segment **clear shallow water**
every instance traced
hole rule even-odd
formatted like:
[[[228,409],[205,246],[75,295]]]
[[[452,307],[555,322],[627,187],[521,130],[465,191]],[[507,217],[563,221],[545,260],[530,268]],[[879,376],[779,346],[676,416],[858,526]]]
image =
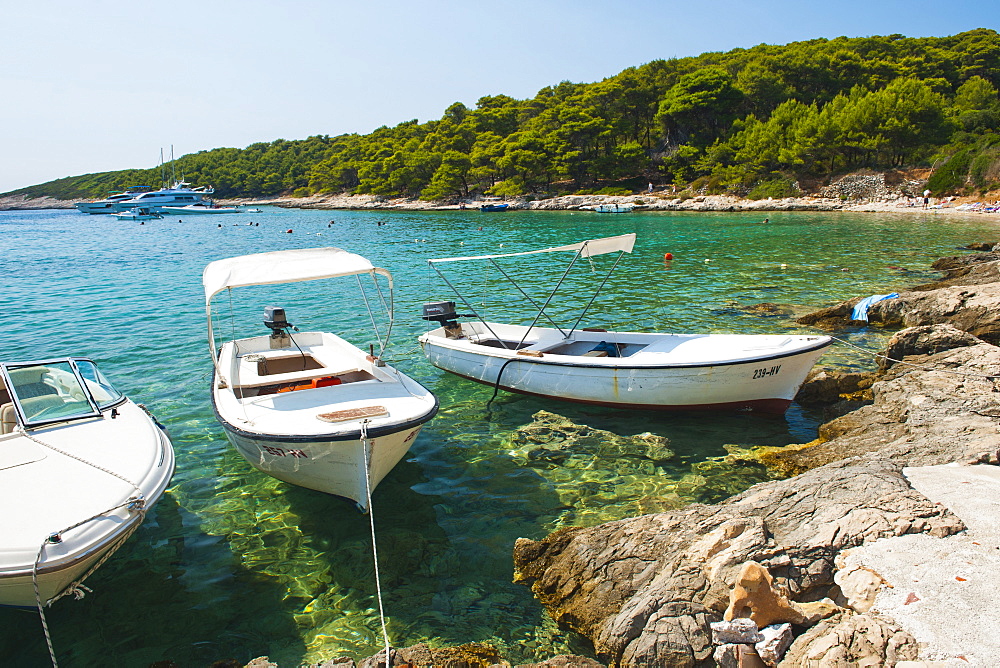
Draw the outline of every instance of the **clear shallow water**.
[[[855,295],[889,291],[931,280],[928,263],[967,243],[1000,238],[993,219],[951,220],[939,215],[766,214],[733,214],[437,213],[268,210],[264,213],[213,219],[163,220],[142,225],[71,212],[0,212],[0,288],[6,319],[3,359],[12,361],[70,354],[92,356],[119,387],[151,408],[171,433],[179,464],[171,487],[130,542],[87,581],[94,591],[82,601],[61,600],[48,615],[62,666],[117,665],[140,666],[168,658],[183,666],[267,654],[281,665],[375,652],[381,644],[367,520],[346,501],[290,486],[254,471],[230,447],[210,411],[201,270],[213,259],[269,250],[330,245],[354,251],[393,271],[397,285],[397,318],[389,357],[439,396],[442,411],[420,434],[407,458],[381,484],[373,497],[384,597],[392,644],[493,642],[515,660],[540,659],[566,650],[588,654],[587,642],[554,626],[524,586],[511,584],[511,550],[516,537],[540,538],[560,526],[586,525],[698,501],[716,501],[768,476],[756,466],[722,462],[727,446],[780,445],[814,439],[817,418],[794,406],[783,419],[741,415],[667,415],[620,412],[504,394],[486,411],[492,389],[445,375],[424,362],[415,337],[428,327],[419,318],[421,302],[451,298],[444,284],[425,266],[428,258],[523,250],[634,231],[638,240],[590,311],[585,325],[624,329],[717,332],[805,332],[791,318],[754,315],[739,308],[768,301],[798,315]],[[512,435],[541,408],[622,436],[648,431],[669,438],[675,458],[595,466],[576,457],[557,463],[528,465],[512,448]],[[364,346],[371,342],[365,310],[350,279],[299,285],[282,293],[266,287],[234,293],[240,333],[263,333],[261,306],[281,303],[298,327],[331,329]],[[501,288],[498,275],[481,267],[446,266],[447,277],[468,290],[476,307],[499,320],[523,321],[522,297]],[[0,659],[7,665],[45,665],[47,656],[37,614],[0,609]],[[552,314],[568,316],[586,302],[591,275],[586,265],[569,282]],[[531,260],[521,285],[535,297],[562,272],[550,256]],[[819,363],[869,369],[866,356],[837,345]],[[878,348],[885,336],[867,328],[850,334],[851,342]]]

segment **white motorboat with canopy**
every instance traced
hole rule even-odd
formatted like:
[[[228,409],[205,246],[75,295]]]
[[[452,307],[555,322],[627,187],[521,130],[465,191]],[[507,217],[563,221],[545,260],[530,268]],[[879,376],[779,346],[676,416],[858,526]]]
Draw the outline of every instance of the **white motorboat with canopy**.
[[[392,327],[392,276],[387,270],[373,266],[367,259],[337,247],[275,251],[220,260],[208,264],[203,274],[210,350],[215,368],[212,393],[214,411],[233,445],[254,467],[283,481],[351,499],[367,511],[371,492],[406,453],[421,427],[437,413],[437,399],[424,386],[381,361]],[[367,353],[337,335],[322,331],[300,332],[287,321],[283,308],[266,306],[264,323],[271,331],[269,335],[226,340],[217,351],[212,324],[212,297],[237,287],[270,285],[355,276],[380,346],[376,355],[373,345]],[[389,321],[384,336],[378,331],[371,302],[383,305]],[[388,282],[388,304],[377,277],[381,276]],[[366,293],[360,277],[369,276],[372,284]]]
[[[608,331],[601,328],[579,328],[591,306],[624,254],[632,252],[636,234],[628,234],[532,251],[428,260],[429,264],[448,285],[471,315],[457,315],[454,302],[425,303],[423,317],[442,325],[418,337],[428,361],[443,370],[508,391],[598,405],[637,409],[682,410],[707,409],[785,412],[812,366],[832,340],[829,336],[802,335],[682,334]],[[527,326],[486,321],[440,270],[439,264],[479,261],[490,262],[537,311]],[[545,312],[578,259],[617,253],[611,268],[571,327],[558,324]],[[574,253],[564,273],[541,305],[531,298],[496,260],[562,252]],[[544,316],[552,327],[537,326]]]
[[[163,429],[142,406],[134,404],[107,381],[93,361],[83,358],[64,358],[0,364],[0,502],[7,511],[0,515],[0,605],[41,609],[70,593],[82,596],[81,582],[109,558],[141,524],[147,511],[162,496],[174,471],[174,452]]]

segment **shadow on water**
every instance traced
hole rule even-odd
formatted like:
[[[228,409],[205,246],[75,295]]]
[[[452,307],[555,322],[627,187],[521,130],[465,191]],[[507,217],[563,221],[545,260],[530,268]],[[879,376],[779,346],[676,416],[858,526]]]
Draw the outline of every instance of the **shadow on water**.
[[[64,597],[45,613],[61,667],[104,665],[141,666],[168,659],[183,665],[207,665],[221,658],[232,657],[245,662],[252,658],[256,648],[274,646],[277,639],[286,646],[280,652],[290,659],[305,653],[293,621],[281,613],[282,591],[275,583],[238,566],[239,558],[229,551],[224,539],[198,532],[199,518],[179,505],[175,495],[168,492],[156,503],[140,530],[85,582],[93,591],[79,601]],[[47,666],[48,654],[37,612],[5,609],[0,610],[0,623],[5,630],[0,651],[5,666]]]

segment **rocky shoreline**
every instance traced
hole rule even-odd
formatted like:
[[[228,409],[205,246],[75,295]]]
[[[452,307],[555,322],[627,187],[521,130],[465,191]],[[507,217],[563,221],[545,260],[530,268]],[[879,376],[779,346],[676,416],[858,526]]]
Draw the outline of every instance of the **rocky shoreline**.
[[[593,195],[570,195],[534,200],[513,200],[504,202],[516,210],[569,211],[585,211],[601,204],[628,204],[634,206],[634,211],[745,212],[816,211],[821,212],[837,211],[877,213],[972,215],[985,215],[979,212],[957,210],[953,207],[969,198],[952,200],[946,207],[924,209],[915,205],[914,200],[897,193],[876,197],[866,197],[857,194],[843,197],[809,196],[754,200],[725,195],[677,196],[663,191],[654,193],[623,196]],[[218,199],[218,204],[256,206],[266,205],[290,208],[329,210],[476,211],[483,202],[472,200],[460,203],[433,202],[404,198],[393,199],[370,195],[317,195],[302,197],[246,198]],[[0,211],[21,210],[74,209],[73,202],[49,197],[29,198],[22,196],[0,197]]]
[[[841,415],[822,425],[817,442],[782,448],[761,448],[747,455],[789,479],[761,483],[717,505],[698,505],[587,528],[563,529],[539,541],[521,539],[514,548],[515,580],[528,584],[552,617],[592,639],[599,659],[610,666],[689,666],[990,665],[999,642],[988,626],[976,627],[976,615],[992,616],[994,599],[962,601],[975,641],[960,654],[942,649],[941,638],[899,625],[888,603],[878,610],[873,601],[894,586],[856,556],[884,542],[918,534],[933,542],[966,532],[966,524],[953,511],[917,490],[911,480],[927,467],[956,463],[971,471],[977,463],[994,472],[1000,457],[998,381],[1000,377],[1000,302],[1000,255],[992,252],[939,260],[934,267],[948,272],[942,280],[875,304],[868,313],[873,325],[908,328],[894,334],[875,371],[859,374],[816,372],[800,394],[802,400],[840,406]],[[863,324],[849,318],[861,296],[799,319],[800,323],[836,329]],[[758,627],[785,626],[790,646],[783,658],[753,649]],[[747,614],[754,623],[749,639],[718,643],[718,624]],[[953,585],[990,574],[1000,563],[996,534],[985,547],[985,563],[968,562],[974,575],[954,577]],[[936,598],[958,600],[966,589],[950,585]],[[896,593],[905,597],[896,613],[923,597]],[[913,570],[904,553],[895,558]]]

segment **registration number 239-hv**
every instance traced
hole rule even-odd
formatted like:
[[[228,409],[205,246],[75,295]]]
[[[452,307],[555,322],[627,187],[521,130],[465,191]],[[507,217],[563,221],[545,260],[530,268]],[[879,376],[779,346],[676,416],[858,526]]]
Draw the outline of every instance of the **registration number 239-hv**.
[[[776,365],[771,367],[765,368],[761,368],[755,369],[753,375],[753,379],[759,379],[773,376],[778,374],[782,365]]]

